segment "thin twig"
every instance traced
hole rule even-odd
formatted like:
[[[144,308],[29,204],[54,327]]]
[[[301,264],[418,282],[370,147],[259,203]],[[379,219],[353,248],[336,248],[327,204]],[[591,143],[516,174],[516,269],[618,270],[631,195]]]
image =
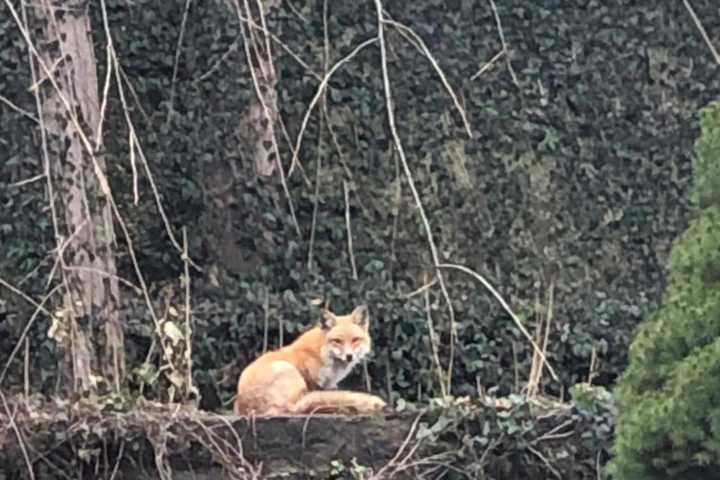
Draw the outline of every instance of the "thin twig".
[[[505,53],[503,50],[501,50],[487,62],[474,74],[470,78],[471,81],[475,80],[475,79],[494,66],[495,62],[501,58]]]
[[[111,83],[113,66],[111,52],[112,52],[109,40],[106,49],[106,72],[102,98],[99,111],[99,116],[100,116],[96,130],[95,145],[99,146],[101,145],[105,116],[107,108],[109,96],[109,91]]]
[[[405,451],[410,441],[415,435],[420,420],[424,414],[422,411],[414,420],[406,437],[398,450],[392,459],[370,478],[370,480],[380,480],[386,478],[389,470],[399,468],[411,455],[415,453],[421,442],[421,440],[418,441],[402,461],[398,462],[398,461]]]
[[[39,123],[38,118],[34,116],[29,112],[23,109],[4,96],[0,94],[0,101],[6,104],[9,108],[34,121],[35,123]]]
[[[543,341],[542,351],[544,356],[547,357],[547,351],[551,327],[554,319],[554,295],[555,283],[552,279],[548,291],[548,302],[546,318],[546,323]],[[537,384],[539,384],[542,378],[543,367],[546,361],[542,360],[539,365]]]
[[[283,316],[279,316],[279,331],[278,348],[282,348],[284,345],[284,325]]]
[[[319,205],[320,184],[323,152],[324,153],[322,141],[325,123],[325,116],[321,116],[319,120],[318,139],[316,154],[316,161],[315,184],[313,199],[313,208],[310,237],[308,251],[308,270],[312,272],[313,266],[313,255]],[[327,74],[329,58],[329,39],[327,18],[328,6],[328,0],[323,0],[323,35],[324,39],[323,58],[323,75]],[[324,90],[322,98],[324,110],[327,108],[326,95],[326,90]],[[330,127],[328,118],[328,127]]]
[[[209,78],[231,54],[237,51],[238,41],[239,40],[235,40],[227,49],[216,62],[212,64],[210,68],[203,74],[193,80],[193,83],[198,83],[203,81]]]
[[[175,94],[177,77],[182,46],[189,11],[192,0],[186,0],[184,11],[181,21],[180,30],[175,53],[173,71],[171,81],[170,92],[168,106],[168,110],[165,124],[168,126],[172,118],[173,111],[173,106]]]
[[[267,58],[267,64],[271,71],[270,73],[273,79],[276,75],[274,66],[274,62],[270,40],[269,31],[266,22],[264,8],[265,6],[262,0],[256,0],[256,5],[258,9],[260,20],[260,24],[262,28],[261,32],[263,36],[265,43],[264,47]],[[246,0],[247,12],[250,15],[249,5]]]
[[[317,219],[319,207],[320,186],[323,150],[322,147],[322,137],[324,122],[324,118],[321,116],[320,121],[318,139],[318,144],[316,154],[316,164],[315,183],[313,199],[313,208],[310,234],[308,250],[308,256],[307,267],[309,271],[313,271],[313,263],[314,247],[317,223]]]
[[[511,341],[511,345],[513,360],[514,384],[514,391],[519,391],[519,382],[520,384],[519,375],[519,365],[517,349],[516,343],[514,339]]]
[[[42,302],[37,302],[31,297],[27,294],[12,285],[8,282],[1,278],[0,279],[0,286],[2,286],[19,296],[28,302],[47,315],[52,317],[52,313],[50,312],[42,306]]]
[[[109,480],[113,480],[115,477],[118,471],[120,463],[124,454],[125,442],[126,441],[122,440],[120,446],[118,454],[117,453],[115,464],[111,473]]]
[[[49,288],[55,275],[57,268],[61,266],[61,276],[63,282],[67,282],[67,278],[65,274],[68,270],[68,266],[64,260],[64,251],[81,231],[87,226],[88,219],[86,218],[78,225],[68,238],[65,238],[58,234],[55,240],[58,242],[58,246],[51,251],[55,254],[55,260],[47,279],[45,289]],[[66,292],[69,292],[69,287],[66,286]]]
[[[439,379],[439,382],[442,398],[447,398],[447,393],[442,373],[442,367],[439,360],[438,347],[439,342],[433,324],[431,312],[431,305],[429,295],[429,288],[423,288],[424,298],[426,313],[427,324],[432,355],[432,360],[436,367]],[[424,281],[427,282],[427,272],[424,275]],[[431,285],[431,283],[426,283],[426,285]]]
[[[33,84],[27,89],[34,93],[38,92],[41,85],[48,79],[54,85],[53,76],[55,71],[60,64],[65,58],[64,56],[60,56],[60,57],[54,60],[53,64],[49,67],[45,66],[44,71],[45,76],[37,80],[33,79]]]
[[[690,14],[696,26],[700,32],[703,38],[711,52],[714,58],[716,63],[720,64],[720,55],[712,43],[702,23],[696,14],[689,1],[690,0],[684,0],[684,4],[686,8]]]
[[[151,120],[147,112],[143,106],[141,102],[138,94],[130,79],[127,74],[124,70],[119,60],[115,58],[115,68],[119,69],[120,76],[124,83],[127,87],[135,103],[135,105],[146,123],[147,128],[154,133],[156,132],[154,128]]]
[[[326,102],[323,102],[323,116],[335,148],[338,157],[347,177],[352,180],[353,178],[352,172],[348,165],[345,154],[342,149],[337,135],[331,121],[328,108]],[[360,206],[363,208],[362,202],[359,202]]]
[[[186,349],[185,356],[187,373],[186,386],[186,398],[188,398],[192,390],[192,333],[190,296],[191,288],[187,234],[187,230],[184,226],[182,230],[183,238],[183,253],[185,294],[185,322],[186,344]]]
[[[414,291],[409,293],[405,295],[405,298],[408,299],[420,294],[424,293],[427,290],[434,286],[438,281],[437,277],[434,277],[433,280],[427,283]]]
[[[383,8],[381,0],[375,0],[378,23],[378,38],[380,45],[382,72],[389,126],[394,140],[395,147],[398,153],[408,182],[424,226],[434,265],[438,266],[441,261],[434,241],[431,227],[417,189],[395,124],[394,103],[390,84],[384,33]],[[454,346],[456,335],[455,315],[451,300],[441,271],[437,269],[436,274],[449,311],[450,319],[450,347],[449,362],[447,372],[447,394],[451,394],[452,378],[452,369],[454,358]]]
[[[265,294],[263,304],[264,319],[263,338],[263,348],[262,353],[266,353],[268,346],[269,319],[270,314],[269,311],[269,298],[270,296],[268,287],[265,287]]]
[[[24,439],[15,422],[14,414],[11,413],[4,394],[0,391],[0,399],[2,400],[3,406],[7,416],[8,422],[13,430],[17,438],[19,446],[24,458],[28,471],[29,476],[31,480],[35,480],[35,474],[26,448]]]
[[[30,342],[28,338],[26,338],[24,343],[25,347],[24,364],[24,389],[25,399],[26,403],[29,400],[30,392]]]
[[[504,299],[490,283],[482,276],[469,268],[462,265],[452,264],[438,264],[438,268],[453,269],[460,270],[467,274],[472,276],[482,283],[492,294],[511,317],[517,326],[523,334],[529,341],[538,354],[545,363],[554,380],[559,381],[558,377],[545,356],[541,349],[536,343],[518,318]]]
[[[137,170],[136,161],[135,138],[134,132],[129,129],[128,136],[129,134],[128,143],[129,157],[131,168],[133,191],[133,203],[137,206],[139,202],[138,174]]]
[[[222,415],[216,416],[223,422],[232,433],[235,438],[237,444],[237,448],[233,448],[229,446],[229,442],[225,442],[234,454],[233,459],[239,459],[241,465],[250,476],[250,480],[258,479],[261,478],[263,464],[260,462],[255,466],[245,459],[243,451],[242,441],[235,428],[232,427],[226,416]],[[218,437],[212,434],[212,431],[199,421],[209,438]],[[243,480],[244,479],[248,478],[247,475],[242,475]],[[250,421],[254,423],[254,418]]]
[[[516,75],[511,63],[511,59],[509,53],[502,26],[500,17],[495,4],[494,0],[489,0],[492,8],[499,34],[508,69],[511,75],[514,84],[519,88],[519,82]]]
[[[323,74],[327,74],[330,57],[330,49],[328,19],[328,0],[323,0],[323,11],[322,15],[323,21]],[[292,2],[288,2],[288,4],[292,5]]]
[[[391,234],[390,257],[391,261],[390,265],[389,278],[393,278],[394,269],[397,262],[396,246],[398,229],[400,218],[400,209],[402,201],[402,181],[399,160],[397,156],[394,156],[395,162],[395,178],[394,182],[396,185],[394,196],[394,200],[391,212],[393,216],[393,222]],[[405,297],[409,298],[420,291],[418,290]],[[433,282],[437,282],[437,277],[434,277]]]
[[[532,446],[528,445],[528,450],[541,460],[545,465],[547,469],[551,471],[556,478],[563,479],[562,475],[553,467],[548,459],[540,452]]]
[[[48,459],[47,455],[33,447],[32,443],[26,445],[30,454],[32,454],[36,459],[35,463],[40,462],[44,462],[55,474],[56,472],[58,478],[63,478],[67,480],[76,480],[76,478],[70,477],[66,471]],[[68,462],[65,462],[65,466],[68,466]]]
[[[111,274],[102,270],[96,268],[88,267],[69,266],[65,266],[63,270],[72,271],[81,271],[90,272],[104,277],[109,278],[115,279],[124,284],[130,288],[136,293],[142,293],[142,289],[133,283],[126,279],[117,275]]]
[[[545,319],[541,318],[537,318],[537,330],[538,336],[537,341],[543,340],[542,353],[547,357],[547,348],[549,340],[549,335],[552,323],[554,310],[554,280],[549,284]],[[539,356],[537,352],[533,352],[531,370],[526,388],[527,396],[531,398],[537,395],[542,377],[543,367],[545,363]],[[536,312],[540,313],[540,302],[536,296]]]
[[[343,184],[345,203],[345,213],[346,227],[348,235],[348,249],[350,260],[352,270],[353,280],[358,280],[358,276],[356,264],[354,255],[353,246],[353,240],[351,227],[351,223],[349,203],[349,192],[348,185],[347,181],[343,180]]]
[[[34,182],[40,180],[44,179],[46,177],[45,173],[41,173],[32,177],[12,183],[8,185],[8,188],[17,188]]]
[[[591,356],[588,374],[587,384],[592,385],[593,380],[597,373],[596,368],[597,370],[597,364],[598,360],[597,353],[597,348],[593,347],[591,352]]]
[[[297,8],[292,1],[286,1],[286,3],[289,7],[292,12],[303,22],[306,24],[310,24],[310,22]]]
[[[392,403],[393,396],[392,381],[392,371],[390,359],[390,354],[389,349],[386,351],[386,355],[385,359],[386,361],[386,379],[385,377],[386,385],[387,395],[388,401]]]

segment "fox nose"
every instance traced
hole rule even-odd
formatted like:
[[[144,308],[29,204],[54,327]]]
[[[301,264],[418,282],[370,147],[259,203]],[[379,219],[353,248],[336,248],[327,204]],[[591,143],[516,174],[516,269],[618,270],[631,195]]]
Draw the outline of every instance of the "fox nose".
[[[347,362],[351,362],[353,359],[353,355],[352,353],[348,353],[347,355],[346,353],[346,360]]]

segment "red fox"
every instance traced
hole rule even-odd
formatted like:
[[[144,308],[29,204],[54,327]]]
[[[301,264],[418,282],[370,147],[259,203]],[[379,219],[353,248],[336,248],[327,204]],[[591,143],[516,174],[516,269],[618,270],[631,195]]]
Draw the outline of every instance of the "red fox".
[[[325,308],[322,324],[307,331],[290,344],[278,350],[265,353],[248,365],[241,374],[238,383],[234,409],[237,416],[252,413],[260,415],[297,414],[320,412],[329,413],[345,411],[371,412],[383,408],[386,404],[381,398],[366,393],[333,390],[341,380],[345,378],[356,364],[370,352],[371,344],[369,333],[369,314],[367,305],[360,305],[347,315],[336,315]]]

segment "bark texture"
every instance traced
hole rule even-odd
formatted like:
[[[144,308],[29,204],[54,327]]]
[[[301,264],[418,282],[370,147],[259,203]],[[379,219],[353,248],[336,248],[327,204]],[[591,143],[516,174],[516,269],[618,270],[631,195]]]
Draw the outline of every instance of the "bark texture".
[[[265,33],[246,24],[244,28],[249,44],[246,49],[249,64],[254,72],[254,82],[256,82],[256,96],[247,109],[241,122],[241,135],[252,147],[254,163],[257,176],[270,176],[275,171],[280,154],[276,150],[276,125],[278,121],[278,106],[276,85],[278,80],[270,49],[270,44]],[[273,8],[279,6],[279,0],[237,0],[244,15],[258,26],[265,27],[264,19]]]
[[[57,2],[44,1],[34,11],[37,30],[42,33],[37,44],[44,65],[37,68],[42,122],[46,132],[47,160],[50,164],[50,191],[55,207],[63,280],[66,284],[64,323],[69,357],[73,370],[73,389],[81,391],[94,390],[97,385],[96,379],[99,374],[110,381],[115,390],[119,389],[125,374],[123,332],[118,315],[119,292],[114,254],[115,236],[109,199],[110,191],[105,175],[105,161],[101,153],[102,140],[96,138],[100,120],[98,84],[87,2],[78,0]],[[47,77],[48,69],[54,81]]]

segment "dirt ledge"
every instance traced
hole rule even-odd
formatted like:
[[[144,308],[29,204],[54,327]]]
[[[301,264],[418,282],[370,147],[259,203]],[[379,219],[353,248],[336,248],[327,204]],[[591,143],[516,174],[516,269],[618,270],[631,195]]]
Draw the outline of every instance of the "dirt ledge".
[[[596,418],[576,414],[571,406],[563,405],[534,411],[526,404],[508,409],[480,404],[465,404],[422,411],[384,412],[371,416],[349,415],[324,415],[253,418],[216,414],[181,405],[155,403],[140,399],[129,405],[116,398],[67,400],[17,396],[0,402],[0,480],[82,478],[123,480],[128,479],[216,479],[287,478],[292,479],[329,478],[398,479],[443,476],[458,478],[595,478],[605,450],[602,441],[586,447],[588,433],[597,430]]]

